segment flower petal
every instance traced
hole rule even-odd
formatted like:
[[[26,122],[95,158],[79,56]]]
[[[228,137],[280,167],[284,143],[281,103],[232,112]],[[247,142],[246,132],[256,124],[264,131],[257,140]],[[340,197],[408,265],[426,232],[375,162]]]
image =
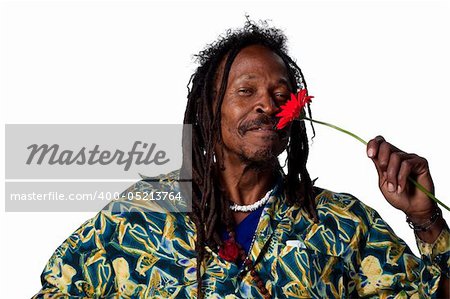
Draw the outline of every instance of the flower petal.
[[[296,95],[291,92],[291,99],[286,102],[285,104],[281,106],[281,111],[275,116],[280,117],[279,123],[276,125],[277,129],[281,129],[291,122],[295,119],[299,117],[301,112],[303,108],[307,103],[311,102],[311,98],[314,96],[307,96],[307,89],[301,89]]]

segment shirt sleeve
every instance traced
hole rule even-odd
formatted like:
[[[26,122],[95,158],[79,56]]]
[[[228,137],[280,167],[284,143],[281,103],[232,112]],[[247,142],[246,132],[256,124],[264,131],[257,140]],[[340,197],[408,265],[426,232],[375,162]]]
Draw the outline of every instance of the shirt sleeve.
[[[450,278],[450,233],[449,229],[446,224],[437,238],[434,243],[430,244],[423,241],[415,234],[416,240],[422,259],[427,267],[430,267],[431,265],[435,265],[439,267],[441,271],[441,275]]]
[[[50,259],[44,269],[41,275],[42,289],[32,298],[93,298],[102,297],[114,293],[114,273],[113,268],[106,255],[107,254],[104,245],[106,240],[115,230],[116,225],[108,215],[107,212],[102,211],[93,218],[87,221],[59,246]]]
[[[368,224],[365,230],[365,235],[360,244],[360,249],[356,254],[354,271],[351,273],[357,295],[364,298],[435,298],[442,273],[442,260],[446,258],[445,264],[448,265],[449,250],[449,235],[448,228],[444,228],[439,237],[434,244],[427,244],[417,238],[418,243],[422,258],[416,257],[403,240],[399,238],[377,212],[370,208],[366,207]]]

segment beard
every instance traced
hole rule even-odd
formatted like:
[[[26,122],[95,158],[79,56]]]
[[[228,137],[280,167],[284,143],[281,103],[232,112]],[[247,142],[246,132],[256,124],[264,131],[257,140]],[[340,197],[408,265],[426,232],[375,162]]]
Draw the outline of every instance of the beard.
[[[246,165],[250,168],[263,170],[264,169],[273,169],[278,167],[279,165],[278,157],[281,152],[279,150],[277,151],[271,148],[264,148],[256,150],[252,150],[246,151],[244,147],[238,156],[241,162]]]

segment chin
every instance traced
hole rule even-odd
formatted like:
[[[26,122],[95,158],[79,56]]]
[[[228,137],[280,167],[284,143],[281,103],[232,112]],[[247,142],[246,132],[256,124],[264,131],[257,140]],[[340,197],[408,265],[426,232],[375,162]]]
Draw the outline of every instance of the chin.
[[[245,152],[241,153],[241,157],[243,161],[257,163],[261,163],[266,164],[271,162],[272,161],[278,161],[278,155],[282,152],[280,151],[276,151],[272,148],[262,148],[257,150],[253,149],[249,152],[245,153]]]

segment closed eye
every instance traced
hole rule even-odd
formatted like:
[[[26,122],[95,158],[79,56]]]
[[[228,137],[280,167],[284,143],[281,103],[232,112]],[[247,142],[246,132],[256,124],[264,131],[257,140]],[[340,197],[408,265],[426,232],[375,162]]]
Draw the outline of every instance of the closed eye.
[[[289,95],[285,93],[275,93],[275,95],[274,96],[277,101],[282,102],[286,101],[288,99]]]
[[[238,91],[239,94],[244,96],[248,96],[253,94],[253,90],[249,88],[239,88]]]

